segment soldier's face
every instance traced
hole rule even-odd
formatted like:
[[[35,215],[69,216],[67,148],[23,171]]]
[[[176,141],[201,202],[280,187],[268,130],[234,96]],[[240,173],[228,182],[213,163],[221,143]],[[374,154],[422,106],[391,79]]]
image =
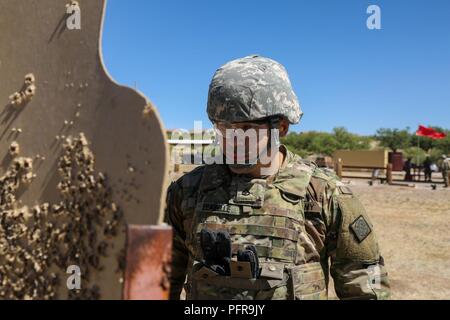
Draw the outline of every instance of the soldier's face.
[[[269,127],[268,123],[254,123],[250,122],[234,123],[229,123],[219,122],[215,125],[222,151],[225,155],[227,164],[235,164],[256,163],[258,156],[263,150],[267,150],[267,146],[270,138]]]

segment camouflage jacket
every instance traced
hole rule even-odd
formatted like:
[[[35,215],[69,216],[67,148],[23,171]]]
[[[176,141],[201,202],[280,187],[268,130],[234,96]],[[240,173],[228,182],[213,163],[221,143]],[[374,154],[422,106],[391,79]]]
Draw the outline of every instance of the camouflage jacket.
[[[443,159],[440,163],[440,167],[441,171],[445,172],[450,171],[450,158],[445,158],[447,159]]]
[[[297,194],[300,196],[302,209],[300,213],[302,222],[299,232],[303,231],[307,236],[298,241],[297,258],[293,260],[294,265],[318,265],[323,271],[323,282],[328,288],[328,273],[333,277],[336,293],[340,299],[387,299],[390,293],[387,274],[371,222],[359,200],[348,187],[341,183],[332,171],[318,168],[314,163],[304,160],[290,152],[283,146],[286,156],[282,167],[276,175],[266,179],[266,198],[270,199],[270,191],[275,190],[283,196],[289,206],[282,205],[286,208],[295,208]],[[209,191],[213,194],[222,193],[239,178],[230,171],[226,165],[209,165],[199,167],[172,183],[167,193],[166,220],[174,229],[171,282],[171,299],[179,299],[187,274],[187,299],[191,297],[189,292],[192,276],[193,262],[199,259],[194,229],[198,227],[195,223],[198,213],[199,194]],[[279,288],[274,291],[266,291],[251,298],[257,299],[285,299],[291,297]],[[285,248],[281,253],[268,255],[261,260],[283,263],[289,250]],[[271,210],[269,201],[261,207],[272,212],[285,213],[294,212],[289,209],[279,209]],[[294,295],[294,298],[311,298],[311,295],[302,295],[298,297]],[[280,217],[273,217],[275,221],[279,221]],[[313,297],[323,297],[321,293]],[[250,217],[241,221],[250,221]],[[328,289],[324,288],[325,296]]]

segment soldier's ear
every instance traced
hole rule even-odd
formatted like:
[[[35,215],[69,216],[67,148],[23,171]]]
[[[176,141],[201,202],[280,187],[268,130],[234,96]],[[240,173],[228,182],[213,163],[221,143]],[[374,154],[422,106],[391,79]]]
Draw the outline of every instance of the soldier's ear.
[[[289,123],[287,119],[283,118],[280,122],[279,132],[279,136],[282,137],[286,136],[288,132],[289,128]]]

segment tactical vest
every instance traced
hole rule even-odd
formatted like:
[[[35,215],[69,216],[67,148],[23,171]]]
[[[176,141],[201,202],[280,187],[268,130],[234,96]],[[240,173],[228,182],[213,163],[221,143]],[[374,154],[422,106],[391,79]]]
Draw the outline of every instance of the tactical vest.
[[[253,299],[257,300],[274,299],[327,299],[327,291],[324,274],[320,261],[320,256],[311,238],[305,230],[305,197],[315,166],[298,158],[294,163],[290,163],[271,181],[263,179],[254,179],[230,174],[225,166],[216,165],[206,166],[198,191],[194,198],[186,199],[184,209],[191,210],[191,218],[185,222],[186,244],[191,252],[186,287],[187,299]],[[231,262],[231,276],[220,276],[200,263],[203,257],[200,245],[199,234],[203,228],[226,231],[231,235],[233,256],[248,244],[256,245],[261,271],[259,278],[251,279],[245,269],[243,270],[235,260]]]

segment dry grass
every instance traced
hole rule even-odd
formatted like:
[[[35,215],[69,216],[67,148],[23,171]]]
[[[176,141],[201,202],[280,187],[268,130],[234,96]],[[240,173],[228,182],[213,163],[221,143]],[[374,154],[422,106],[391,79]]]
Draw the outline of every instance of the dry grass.
[[[366,208],[373,222],[390,277],[393,299],[450,299],[450,190],[445,190],[440,187],[434,191],[427,184],[414,188],[387,186],[377,186],[369,187],[360,183],[351,187],[359,196]]]

